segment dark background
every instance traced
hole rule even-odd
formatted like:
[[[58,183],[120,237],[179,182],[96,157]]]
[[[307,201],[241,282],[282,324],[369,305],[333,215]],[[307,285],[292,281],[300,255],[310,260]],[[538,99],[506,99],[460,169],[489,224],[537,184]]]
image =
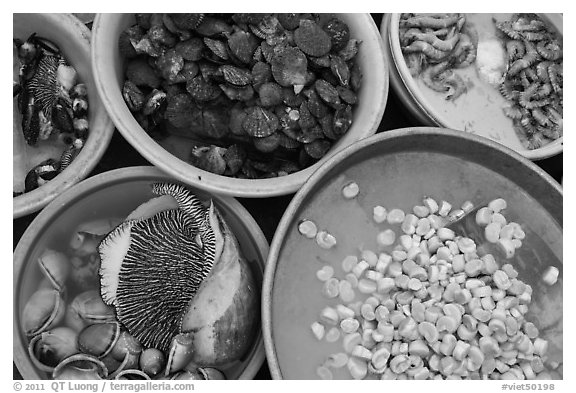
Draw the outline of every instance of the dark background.
[[[274,233],[284,211],[292,199],[293,194],[284,196],[261,199],[250,199],[238,198],[242,205],[249,211],[261,228],[269,243],[271,243]],[[152,165],[125,141],[120,133],[116,131],[113,136],[109,146],[103,157],[90,176],[117,168],[133,166]],[[401,102],[390,86],[385,112],[377,132],[381,132],[404,127],[423,125],[416,122],[404,109]],[[560,183],[563,175],[563,153],[553,157],[534,162],[538,165]],[[35,213],[18,219],[13,220],[14,241],[14,249],[28,226],[38,213]],[[266,361],[254,379],[271,379]],[[377,26],[380,27],[383,14],[371,14]],[[13,371],[13,379],[23,379],[14,364]]]

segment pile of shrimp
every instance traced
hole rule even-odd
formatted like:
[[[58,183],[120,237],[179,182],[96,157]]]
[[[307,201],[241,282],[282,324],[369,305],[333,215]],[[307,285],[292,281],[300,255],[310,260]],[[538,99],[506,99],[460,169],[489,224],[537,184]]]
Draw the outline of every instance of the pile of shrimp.
[[[399,39],[406,63],[413,77],[421,76],[423,82],[432,90],[447,94],[445,99],[453,101],[466,91],[466,85],[463,79],[452,70],[456,68],[463,68],[472,64],[476,57],[478,39],[475,33],[467,28],[465,16],[461,14],[419,14],[405,13],[400,16],[399,29]]]
[[[544,21],[534,14],[515,14],[512,19],[501,22],[495,21],[495,25],[502,33],[508,56],[508,69],[505,75],[505,80],[500,86],[500,92],[510,102],[510,106],[504,108],[504,113],[513,120],[514,128],[525,148],[530,149],[539,148],[562,136],[563,128],[563,65],[562,44],[556,34],[548,29]]]

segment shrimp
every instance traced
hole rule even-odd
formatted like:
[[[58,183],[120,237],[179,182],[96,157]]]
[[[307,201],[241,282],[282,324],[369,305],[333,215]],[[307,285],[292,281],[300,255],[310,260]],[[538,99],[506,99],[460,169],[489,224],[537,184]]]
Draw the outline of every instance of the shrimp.
[[[561,85],[562,81],[563,73],[562,66],[558,64],[554,63],[548,67],[548,72],[549,78],[553,88],[554,92],[558,93],[562,92],[563,89]]]
[[[550,126],[551,122],[549,118],[543,111],[541,108],[536,108],[531,111],[532,116],[536,122],[542,126]]]
[[[557,40],[547,41],[539,41],[536,45],[536,50],[544,59],[554,61],[560,59],[562,56],[562,48]]]
[[[514,105],[513,106],[505,107],[503,109],[504,114],[508,117],[514,120],[518,120],[522,118],[523,114],[522,110],[518,106]]]
[[[411,75],[414,77],[418,76],[422,71],[423,66],[425,62],[425,58],[424,54],[420,52],[421,53],[411,53],[405,56],[405,61]]]
[[[442,51],[452,51],[459,40],[461,36],[455,35],[451,38],[446,40],[442,40],[435,35],[431,33],[423,33],[419,32],[417,33],[413,33],[411,34],[416,40],[423,41],[431,45],[436,49]]]
[[[550,79],[548,71],[548,67],[552,65],[553,63],[549,61],[540,61],[536,66],[536,72],[538,77],[540,81],[546,83],[550,82]]]
[[[534,96],[535,99],[540,99],[544,98],[548,96],[552,93],[553,89],[552,85],[549,83],[543,83],[538,89],[535,93]]]
[[[538,58],[538,54],[534,48],[533,50],[533,45],[529,45],[526,41],[526,54],[522,58],[515,61],[511,66],[508,71],[508,76],[513,76],[517,74],[522,70],[529,67],[535,63]]]
[[[430,44],[426,42],[422,41],[416,41],[403,49],[404,53],[422,52],[429,58],[438,62],[448,57],[450,53],[446,51],[442,51],[435,48]]]
[[[446,96],[446,100],[453,101],[455,100],[468,90],[463,79],[458,75],[451,70],[443,73],[439,77],[439,79],[443,80],[444,84],[449,87],[450,91],[448,95]]]
[[[400,21],[401,26],[412,27],[428,27],[436,29],[446,28],[451,26],[455,24],[459,21],[460,17],[458,16],[444,16],[439,18],[430,16],[414,16],[408,19]]]
[[[520,91],[516,90],[513,90],[509,83],[505,80],[504,82],[500,84],[499,90],[501,94],[506,100],[510,101],[514,101],[518,99],[520,95]]]
[[[494,21],[497,28],[506,35],[510,38],[514,40],[521,40],[522,38],[521,34],[513,28],[512,23],[513,22],[509,21],[498,22],[493,17],[493,21]]]
[[[523,38],[528,41],[538,41],[543,40],[549,37],[548,33],[546,32],[535,32],[529,31],[522,34]]]
[[[506,42],[506,47],[509,61],[513,61],[515,60],[523,57],[525,53],[525,47],[522,41],[518,40],[510,40]]]
[[[421,77],[424,84],[434,91],[443,92],[443,93],[447,91],[449,87],[448,87],[440,80],[439,75],[448,69],[450,63],[447,61],[445,61],[429,67],[422,72]]]
[[[516,31],[529,31],[534,32],[539,31],[545,28],[545,25],[543,21],[538,19],[533,19],[528,22],[528,21],[524,19],[520,19],[512,23],[512,28]]]
[[[472,41],[471,37],[467,34],[463,33],[460,35],[460,39],[456,45],[453,53],[454,63],[457,68],[463,68],[468,66],[472,64],[476,58],[477,54],[477,48]]]

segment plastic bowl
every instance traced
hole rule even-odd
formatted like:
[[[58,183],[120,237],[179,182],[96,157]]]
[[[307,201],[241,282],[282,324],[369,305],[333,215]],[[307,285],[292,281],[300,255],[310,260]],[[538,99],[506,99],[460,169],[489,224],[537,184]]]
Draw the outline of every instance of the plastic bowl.
[[[346,255],[358,255],[361,249],[378,251],[376,237],[387,225],[376,224],[373,219],[373,206],[382,205],[388,210],[399,208],[406,212],[421,204],[425,194],[438,201],[445,200],[457,207],[469,199],[477,207],[501,196],[509,203],[505,213],[507,219],[518,223],[542,238],[562,262],[563,194],[559,184],[535,164],[511,150],[490,140],[458,131],[438,128],[417,127],[388,131],[355,143],[328,160],[295,195],[282,218],[272,241],[264,278],[263,297],[263,328],[267,359],[272,377],[276,379],[319,379],[315,369],[323,364],[328,355],[343,351],[341,338],[333,343],[315,338],[310,329],[324,307],[342,303],[339,299],[328,299],[322,295],[322,285],[315,273],[326,265],[333,266],[335,278],[344,279],[342,262]],[[510,260],[519,273],[519,278],[533,287],[532,299],[526,319],[533,321],[540,331],[540,335],[549,341],[549,360],[562,363],[563,274],[562,265],[556,266],[560,271],[560,278],[554,286],[545,285],[541,279],[550,262],[536,258],[528,261]],[[336,246],[328,250],[320,248],[315,241],[302,236],[297,229],[303,219],[312,220],[318,228],[333,234],[337,241]],[[359,185],[359,194],[351,201],[342,197],[342,187],[352,181]],[[345,367],[333,370],[335,379],[351,378]],[[357,290],[353,302],[362,300],[362,294]]]
[[[37,290],[41,275],[36,260],[48,244],[52,248],[61,249],[53,243],[67,244],[74,228],[80,223],[99,218],[124,217],[136,207],[153,196],[150,186],[153,182],[174,181],[170,176],[153,167],[131,167],[106,172],[92,177],[74,187],[60,196],[44,209],[34,220],[23,235],[14,252],[13,314],[14,360],[17,367],[24,379],[45,379],[49,377],[46,373],[36,368],[28,355],[28,341],[21,326],[21,313],[26,300]],[[263,273],[268,251],[268,244],[262,232],[248,211],[235,199],[222,196],[212,196],[202,190],[190,189],[201,198],[212,198],[216,205],[238,240],[243,254],[252,269],[257,281],[261,286]],[[254,336],[254,341],[244,358],[225,368],[224,371],[228,379],[252,379],[262,366],[265,356],[260,326]],[[257,317],[260,322],[260,313],[257,309]]]
[[[516,151],[528,159],[538,160],[547,158],[563,152],[563,141],[562,137],[540,148],[532,150],[525,149],[521,144],[512,127],[511,123],[502,128],[491,126],[481,118],[480,114],[484,114],[477,106],[470,106],[462,111],[472,111],[478,115],[477,125],[469,127],[451,117],[446,106],[440,106],[436,103],[432,103],[426,93],[425,95],[419,85],[409,72],[399,42],[399,21],[401,13],[386,14],[382,20],[380,29],[385,45],[385,54],[390,65],[390,84],[404,105],[421,125],[435,126],[472,132],[496,141]],[[563,34],[563,19],[561,14],[539,14],[547,23],[561,35]],[[476,76],[476,82],[480,87],[476,89],[479,96],[486,93],[482,91],[493,87],[481,82]],[[484,119],[490,118],[490,112],[486,112]],[[502,19],[502,14],[493,14]]]
[[[79,80],[86,84],[88,89],[90,134],[80,153],[64,171],[48,183],[32,191],[13,198],[13,217],[17,218],[34,212],[41,209],[58,195],[86,177],[97,164],[107,148],[114,131],[114,125],[100,99],[94,82],[90,60],[90,48],[91,32],[83,23],[71,14],[22,14],[14,13],[13,18],[13,37],[25,40],[34,32],[55,42],[61,49],[65,57],[77,71],[79,75]]]
[[[153,164],[183,182],[212,192],[241,197],[264,197],[289,194],[295,192],[319,166],[338,150],[358,140],[374,134],[377,130],[384,112],[388,93],[388,68],[383,55],[383,45],[378,30],[370,14],[335,14],[350,26],[351,37],[362,40],[361,50],[356,58],[360,65],[363,73],[362,87],[359,96],[359,104],[353,111],[354,120],[350,129],[335,145],[327,155],[316,164],[298,172],[278,178],[250,180],[232,178],[213,174],[197,168],[178,158],[163,148],[146,133],[133,117],[120,94],[124,80],[123,63],[118,50],[118,38],[120,33],[134,22],[133,14],[99,14],[95,19],[92,30],[93,34],[92,62],[99,93],[116,126],[131,145]]]

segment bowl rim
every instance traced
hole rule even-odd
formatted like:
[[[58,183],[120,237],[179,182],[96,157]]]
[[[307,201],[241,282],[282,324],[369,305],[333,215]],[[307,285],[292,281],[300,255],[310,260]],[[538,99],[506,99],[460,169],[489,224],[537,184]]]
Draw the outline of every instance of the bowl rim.
[[[378,49],[378,55],[371,54],[372,58],[378,65],[378,69],[383,70],[375,76],[382,85],[380,89],[374,89],[376,96],[371,100],[379,104],[369,112],[369,127],[355,129],[356,134],[354,139],[350,140],[342,138],[335,144],[336,149],[332,149],[323,158],[313,165],[297,172],[282,177],[265,179],[239,179],[214,174],[195,167],[181,160],[164,149],[157,143],[140,127],[131,127],[126,119],[122,117],[116,105],[114,105],[110,97],[118,94],[117,86],[113,87],[103,81],[101,74],[106,66],[96,53],[102,49],[103,45],[100,38],[106,18],[114,17],[114,14],[96,14],[92,29],[93,35],[91,56],[95,82],[101,98],[112,120],[121,134],[138,152],[154,165],[169,173],[175,178],[185,183],[210,192],[239,197],[254,198],[278,196],[294,193],[299,189],[315,170],[340,150],[360,139],[365,138],[376,133],[382,119],[387,102],[389,87],[389,71],[384,59],[384,47],[379,30],[369,13],[355,13],[349,15],[359,18],[367,33]]]
[[[450,124],[449,119],[445,116],[441,116],[435,108],[426,98],[417,85],[414,79],[410,74],[403,55],[398,37],[399,35],[399,22],[401,13],[390,13],[388,17],[384,16],[381,23],[381,34],[384,40],[386,40],[389,46],[393,65],[389,65],[396,68],[398,80],[395,82],[401,82],[404,88],[402,92],[408,95],[415,107],[411,109],[415,111],[417,107],[420,112],[419,117],[424,116],[431,123],[440,127],[458,129],[454,124]],[[545,159],[563,152],[563,137],[561,137],[540,148],[531,150],[523,149],[513,149],[530,160],[538,160]],[[563,27],[563,20],[560,14],[555,14],[550,17],[543,14],[538,14],[558,26]],[[398,88],[395,83],[392,83],[393,87]]]
[[[97,109],[93,112],[95,118],[101,119],[102,124],[97,128],[98,132],[94,131],[90,133],[85,145],[79,154],[63,172],[41,187],[13,198],[13,219],[25,216],[40,210],[64,191],[86,178],[95,167],[106,151],[114,132],[114,125],[100,99],[97,91],[95,91],[96,102],[90,102]],[[69,13],[42,13],[42,17],[49,20],[63,30],[68,30],[72,40],[78,40],[86,60],[87,74],[95,87],[90,56],[90,48],[91,32],[89,28],[76,17]]]
[[[368,146],[381,143],[391,139],[422,136],[434,134],[440,136],[444,135],[455,138],[464,138],[494,149],[511,157],[535,172],[563,196],[562,188],[554,178],[533,162],[508,147],[486,138],[452,129],[424,126],[426,127],[407,127],[387,131],[356,142],[333,156],[317,170],[295,195],[285,211],[279,223],[270,246],[262,290],[262,325],[267,362],[273,379],[283,379],[278,361],[272,328],[272,297],[277,266],[279,256],[283,246],[283,242],[288,232],[290,225],[298,210],[319,181],[331,171],[334,166],[352,156]]]
[[[54,216],[65,211],[67,207],[79,200],[88,192],[102,189],[128,181],[143,179],[162,179],[168,181],[177,181],[167,174],[152,166],[135,166],[116,169],[95,175],[76,185],[63,193],[41,211],[28,227],[19,241],[13,255],[13,350],[14,362],[24,379],[41,379],[35,367],[29,358],[27,348],[21,338],[21,333],[17,325],[18,320],[16,302],[18,298],[18,283],[26,263],[26,259],[31,249],[30,244],[34,243],[42,233],[43,229],[52,222]],[[201,189],[201,192],[230,208],[247,229],[261,258],[259,262],[264,274],[269,250],[269,246],[265,236],[256,221],[248,211],[237,199],[228,196],[213,194]],[[265,359],[265,355],[262,328],[260,325],[260,331],[256,338],[257,342],[252,351],[252,357],[240,375],[238,379],[253,379],[260,369]],[[192,185],[184,185],[188,188],[195,190]]]

